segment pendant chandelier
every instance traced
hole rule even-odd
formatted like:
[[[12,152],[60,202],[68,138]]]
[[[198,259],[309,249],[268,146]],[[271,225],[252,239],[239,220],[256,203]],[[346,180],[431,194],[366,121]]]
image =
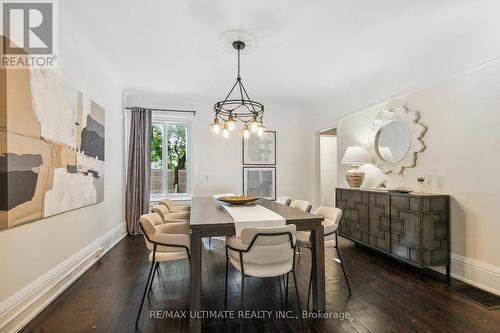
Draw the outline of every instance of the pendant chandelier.
[[[236,81],[224,100],[215,103],[214,108],[215,115],[213,123],[210,125],[216,134],[222,133],[223,137],[227,138],[230,132],[234,131],[237,122],[243,123],[243,137],[246,139],[250,137],[251,133],[261,136],[264,131],[264,126],[262,120],[264,112],[264,105],[258,102],[251,100],[241,80],[240,71],[240,51],[245,48],[245,42],[238,40],[233,42],[232,47],[237,50],[237,76]]]

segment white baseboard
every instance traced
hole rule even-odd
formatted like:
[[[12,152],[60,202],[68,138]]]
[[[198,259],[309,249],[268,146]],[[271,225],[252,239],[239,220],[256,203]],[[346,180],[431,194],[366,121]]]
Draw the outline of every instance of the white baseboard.
[[[500,267],[485,263],[474,259],[468,258],[452,253],[451,256],[451,276],[454,278],[500,296]],[[440,267],[435,269],[437,271],[444,274],[445,270]]]
[[[0,333],[6,333],[17,332],[23,327],[47,306],[107,252],[126,236],[125,224],[120,224],[69,258],[58,265],[0,304]]]

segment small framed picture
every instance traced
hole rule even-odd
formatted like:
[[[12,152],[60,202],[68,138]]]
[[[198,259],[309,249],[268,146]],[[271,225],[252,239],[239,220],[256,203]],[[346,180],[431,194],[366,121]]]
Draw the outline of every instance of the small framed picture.
[[[243,167],[243,195],[253,195],[270,200],[276,200],[276,167]]]
[[[242,160],[243,165],[276,165],[276,131],[264,131],[262,136],[252,135],[247,139],[243,139],[243,150],[242,148],[243,156]]]

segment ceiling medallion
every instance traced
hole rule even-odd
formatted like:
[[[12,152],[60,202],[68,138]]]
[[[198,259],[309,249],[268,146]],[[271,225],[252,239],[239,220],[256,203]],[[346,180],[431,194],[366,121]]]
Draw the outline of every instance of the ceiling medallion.
[[[249,138],[251,133],[255,133],[259,136],[263,135],[264,127],[262,120],[264,112],[264,105],[258,102],[251,100],[242,82],[240,74],[240,52],[245,48],[245,44],[242,40],[237,40],[232,43],[233,48],[237,50],[237,76],[236,81],[223,101],[218,101],[214,106],[215,117],[211,126],[216,134],[221,133],[225,139],[229,137],[229,133],[234,130],[237,122],[243,123],[243,136],[245,139]]]

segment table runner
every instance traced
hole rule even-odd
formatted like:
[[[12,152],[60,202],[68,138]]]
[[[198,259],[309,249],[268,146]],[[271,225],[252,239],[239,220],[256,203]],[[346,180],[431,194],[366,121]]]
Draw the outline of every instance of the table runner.
[[[242,228],[251,228],[274,227],[281,227],[286,225],[286,219],[269,209],[257,204],[253,205],[242,205],[238,206],[234,205],[230,205],[220,202],[221,205],[232,218],[234,221],[236,233],[236,237],[240,237]]]

